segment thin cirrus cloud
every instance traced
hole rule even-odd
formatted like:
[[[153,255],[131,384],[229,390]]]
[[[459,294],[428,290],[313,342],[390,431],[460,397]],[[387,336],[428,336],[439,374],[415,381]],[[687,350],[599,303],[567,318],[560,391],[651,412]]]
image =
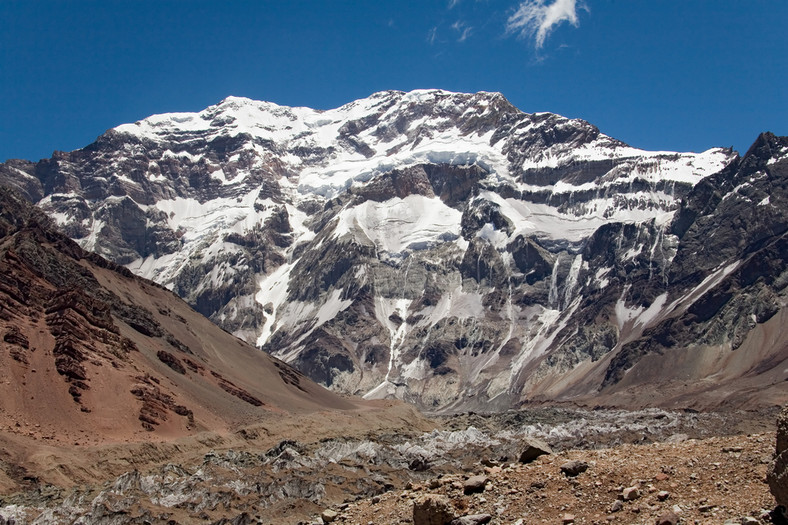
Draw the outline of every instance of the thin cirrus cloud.
[[[459,34],[457,41],[462,42],[466,40],[472,33],[473,27],[466,24],[465,22],[459,20],[450,26]]]
[[[577,8],[588,9],[580,0],[555,0],[549,3],[544,0],[527,0],[520,4],[516,11],[507,19],[506,30],[507,35],[515,34],[522,38],[534,38],[534,43],[537,50],[541,49],[550,33],[562,22],[568,22],[577,28],[579,24],[577,13]]]

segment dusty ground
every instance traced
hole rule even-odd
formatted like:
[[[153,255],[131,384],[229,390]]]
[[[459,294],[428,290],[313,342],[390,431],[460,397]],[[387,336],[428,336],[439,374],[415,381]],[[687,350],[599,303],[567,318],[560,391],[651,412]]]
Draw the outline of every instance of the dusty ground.
[[[438,425],[424,418],[411,406],[399,402],[377,401],[361,406],[358,410],[341,412],[325,411],[299,415],[279,414],[233,432],[204,432],[175,439],[163,439],[153,433],[147,433],[147,440],[109,442],[104,436],[96,437],[84,432],[69,434],[56,440],[49,438],[49,433],[33,426],[0,425],[0,498],[51,484],[59,487],[70,488],[90,483],[105,482],[131,470],[145,472],[165,464],[199,465],[207,451],[231,450],[259,452],[267,450],[286,438],[299,439],[310,442],[342,435],[350,438],[364,436],[374,432],[427,432]]]
[[[624,524],[654,524],[659,516],[668,511],[675,511],[684,523],[717,524],[747,516],[757,519],[775,504],[764,481],[765,471],[774,451],[774,433],[644,445],[625,445],[601,450],[574,450],[540,458],[528,465],[516,464],[488,467],[479,466],[475,473],[485,475],[490,479],[483,493],[465,495],[461,484],[470,473],[445,476],[413,485],[411,490],[398,490],[350,504],[340,513],[339,522],[353,524],[412,523],[414,501],[429,494],[448,495],[456,516],[484,513],[493,515],[492,524],[567,523],[570,519],[579,524],[619,523]],[[589,464],[588,470],[571,479],[560,472],[560,465],[570,460],[582,460]],[[613,512],[613,505],[624,489],[636,486],[643,495],[633,501],[622,502],[620,510]]]

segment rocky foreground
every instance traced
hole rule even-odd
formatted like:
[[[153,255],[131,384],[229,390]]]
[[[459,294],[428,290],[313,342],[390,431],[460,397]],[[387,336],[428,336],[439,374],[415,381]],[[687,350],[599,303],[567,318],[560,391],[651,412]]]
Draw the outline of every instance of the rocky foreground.
[[[438,477],[372,498],[349,504],[336,516],[339,522],[358,524],[400,523],[430,524],[451,522],[460,525],[480,523],[506,524],[555,523],[597,524],[608,523],[634,524],[719,523],[771,523],[770,511],[775,505],[764,479],[774,446],[774,434],[768,433],[687,441],[679,443],[630,444],[598,450],[573,450],[553,455],[541,456],[530,464],[512,463],[496,464],[486,458],[471,472]]]
[[[253,426],[240,432],[248,444],[236,439],[230,448],[217,440],[201,460],[165,463],[128,472],[104,483],[63,488],[31,480],[28,490],[0,497],[0,523],[161,524],[333,523],[364,524],[414,523],[418,524],[519,523],[769,523],[775,502],[764,479],[775,450],[774,411],[709,414],[657,410],[627,411],[544,408],[487,416],[468,414],[434,419],[437,429],[427,432],[406,428],[352,434],[352,424],[343,424],[334,437],[324,428],[263,448]]]

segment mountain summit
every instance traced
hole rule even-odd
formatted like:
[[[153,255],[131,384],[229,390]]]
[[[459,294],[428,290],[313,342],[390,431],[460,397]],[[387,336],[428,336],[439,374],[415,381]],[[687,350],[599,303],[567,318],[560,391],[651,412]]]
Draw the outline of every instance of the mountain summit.
[[[779,327],[785,316],[785,260],[787,140],[764,133],[744,158],[719,147],[702,153],[646,152],[607,136],[589,123],[548,113],[522,113],[498,93],[462,94],[436,90],[386,91],[326,112],[231,97],[200,112],[157,115],[109,130],[88,147],[37,162],[11,161],[0,167],[0,181],[20,188],[81,245],[171,289],[220,326],[293,365],[313,379],[335,389],[372,398],[397,397],[430,409],[503,409],[529,401],[558,400],[619,405],[710,406],[726,402],[741,407],[785,398],[783,379],[788,347]]]

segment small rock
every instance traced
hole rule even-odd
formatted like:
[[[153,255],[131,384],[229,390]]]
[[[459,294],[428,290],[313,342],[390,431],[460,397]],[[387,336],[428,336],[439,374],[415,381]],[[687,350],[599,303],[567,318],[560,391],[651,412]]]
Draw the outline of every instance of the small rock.
[[[567,476],[574,477],[587,470],[589,465],[583,461],[574,460],[565,463],[560,466],[560,470]]]
[[[371,502],[374,504],[376,504],[380,503],[381,500],[380,496],[377,495],[372,497]]]
[[[574,523],[575,521],[575,516],[571,514],[565,514],[562,519],[562,523],[565,525],[569,525]]]
[[[654,479],[657,481],[665,481],[669,479],[669,476],[666,474],[661,472],[657,474]]]
[[[473,476],[464,482],[463,486],[463,490],[465,495],[476,493],[483,492],[488,481],[487,477],[483,475],[476,475],[478,476]]]
[[[622,501],[621,500],[618,500],[614,501],[610,508],[610,512],[613,513],[618,512],[622,510],[624,506]]]
[[[715,508],[717,506],[715,505],[701,505],[698,510],[703,513],[705,513],[709,512]]]
[[[657,499],[660,501],[664,501],[668,499],[670,497],[670,493],[666,491],[660,491],[657,495]]]
[[[638,488],[633,486],[626,488],[622,491],[622,499],[625,501],[632,501],[640,497],[640,492]]]
[[[414,525],[444,525],[451,522],[454,518],[454,516],[450,509],[448,497],[440,495],[427,495],[421,497],[414,502],[413,511],[413,521]]]
[[[450,522],[450,525],[481,525],[490,522],[492,519],[492,515],[484,513],[482,514],[469,515],[457,518]]]
[[[330,523],[334,521],[335,521],[339,514],[335,511],[330,509],[326,509],[321,513],[321,517],[324,522],[326,523]]]
[[[670,511],[661,515],[656,521],[656,525],[678,525],[680,517],[675,513]]]

